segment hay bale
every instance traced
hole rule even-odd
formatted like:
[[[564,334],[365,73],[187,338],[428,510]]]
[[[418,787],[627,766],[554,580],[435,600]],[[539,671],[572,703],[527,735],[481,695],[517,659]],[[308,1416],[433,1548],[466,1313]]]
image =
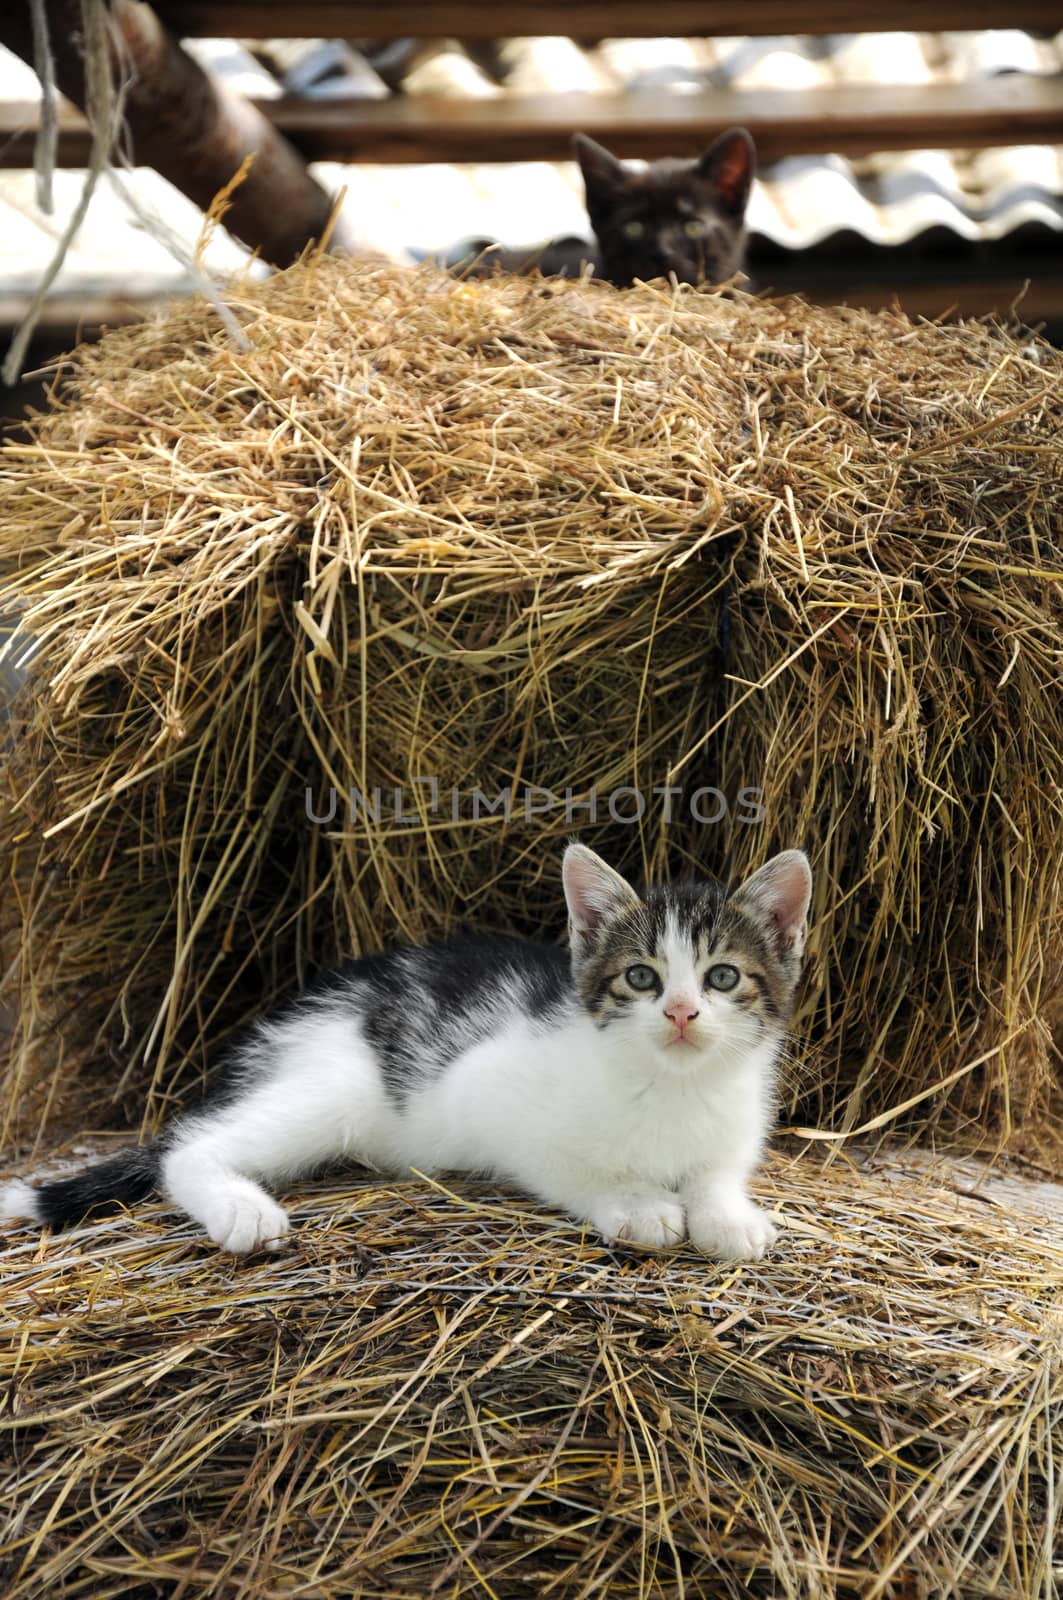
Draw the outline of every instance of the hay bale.
[[[7,1448],[0,1452],[0,1574],[5,1600],[61,1596],[447,1596],[519,1600],[601,1594],[613,1600],[773,1600],[780,1596],[882,1600],[1027,1600],[1053,1594],[1063,1500],[1058,1493],[1058,1429],[1063,1399],[1060,1215],[1002,1206],[991,1182],[968,1195],[969,1174],[942,1163],[928,1177],[775,1158],[762,1188],[784,1219],[786,1246],[758,1265],[710,1264],[690,1252],[625,1257],[583,1238],[572,1224],[470,1184],[459,1194],[413,1182],[304,1190],[289,1252],[237,1263],[203,1247],[192,1227],[150,1210],[4,1250],[0,1313],[21,1335],[0,1344]]]
[[[80,352],[46,414],[2,456],[0,554],[28,683],[13,709],[0,834],[9,951],[0,998],[17,1017],[5,1098],[8,1134],[60,1113],[113,1118],[116,1103],[153,1123],[201,1084],[213,1049],[247,1016],[293,988],[314,962],[394,938],[432,935],[459,919],[532,932],[559,926],[555,844],[575,826],[621,866],[742,872],[777,848],[805,844],[816,865],[815,933],[802,1024],[814,1046],[789,1090],[788,1115],[845,1130],[894,1118],[1002,1141],[1021,1123],[1059,1161],[1049,1003],[1063,971],[1060,828],[1063,359],[1040,341],[983,325],[919,326],[902,317],[698,293],[510,280],[457,283],[436,274],[318,259],[232,297],[251,349],[235,353],[208,308],[189,303]],[[623,786],[647,798],[637,825],[611,818],[605,798]],[[692,816],[692,790],[721,789],[727,813],[715,826]],[[601,813],[525,809],[596,789]],[[472,812],[508,787],[517,816]],[[760,790],[764,822],[747,826],[741,790]],[[340,804],[330,825],[308,820],[305,795],[321,815],[333,786]],[[343,803],[350,790],[382,801],[379,818]],[[414,820],[388,818],[394,789]]]

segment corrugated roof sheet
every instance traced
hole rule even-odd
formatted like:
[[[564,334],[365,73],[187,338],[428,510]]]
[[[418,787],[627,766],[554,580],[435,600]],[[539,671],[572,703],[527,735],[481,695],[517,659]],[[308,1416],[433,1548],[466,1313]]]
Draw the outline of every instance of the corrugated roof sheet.
[[[977,33],[887,33],[865,36],[604,40],[587,49],[566,38],[509,39],[484,47],[445,42],[260,41],[196,40],[187,48],[240,91],[263,97],[281,93],[456,96],[611,91],[668,86],[677,94],[708,88],[811,88],[832,84],[949,84],[1004,72],[1063,74],[1063,33],[1041,40],[1016,29]],[[890,249],[918,239],[989,244],[1023,230],[1052,241],[1063,235],[1063,147],[1026,146],[969,152],[914,151],[850,161],[840,156],[794,157],[763,169],[752,198],[748,220],[754,240],[781,251],[845,251],[855,240]],[[346,206],[364,243],[396,257],[449,251],[464,238],[491,238],[517,249],[563,235],[589,237],[578,171],[571,162],[463,166],[321,166],[316,169],[329,186],[347,189]],[[190,274],[154,240],[107,183],[103,183],[52,293],[149,296],[188,288]],[[80,173],[57,174],[57,216],[45,219],[35,208],[32,174],[0,172],[0,283],[7,295],[29,294],[38,282],[81,184]],[[140,169],[133,180],[139,204],[160,214],[190,248],[199,232],[200,212],[155,174]],[[34,75],[16,58],[0,50],[0,99],[29,101],[38,92]],[[223,273],[244,259],[243,249],[219,231],[206,257],[209,269]]]

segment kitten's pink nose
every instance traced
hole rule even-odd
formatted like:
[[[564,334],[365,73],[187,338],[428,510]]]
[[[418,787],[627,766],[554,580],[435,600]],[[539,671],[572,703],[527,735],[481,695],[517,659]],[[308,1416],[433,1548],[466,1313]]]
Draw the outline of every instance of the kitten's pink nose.
[[[664,1014],[682,1034],[688,1024],[694,1020],[699,1014],[699,1009],[695,1002],[686,997],[680,997],[667,1003],[664,1008]]]

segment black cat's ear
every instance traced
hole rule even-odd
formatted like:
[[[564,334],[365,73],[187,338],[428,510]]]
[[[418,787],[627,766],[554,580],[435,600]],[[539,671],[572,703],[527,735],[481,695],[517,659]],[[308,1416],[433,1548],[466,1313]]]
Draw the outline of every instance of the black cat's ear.
[[[585,845],[573,843],[566,848],[563,860],[562,873],[564,891],[569,913],[571,935],[578,949],[583,950],[593,946],[602,928],[626,910],[637,908],[641,903],[637,894],[624,878]]]
[[[720,135],[698,162],[698,175],[711,184],[722,206],[737,219],[744,215],[756,169],[755,146],[749,133],[744,128],[733,128]]]
[[[623,163],[610,152],[587,135],[576,132],[572,138],[572,149],[580,166],[587,189],[615,189],[624,187],[627,175]]]
[[[766,928],[780,954],[800,956],[803,952],[812,885],[811,869],[804,851],[794,849],[780,853],[766,863],[733,893],[729,902]]]

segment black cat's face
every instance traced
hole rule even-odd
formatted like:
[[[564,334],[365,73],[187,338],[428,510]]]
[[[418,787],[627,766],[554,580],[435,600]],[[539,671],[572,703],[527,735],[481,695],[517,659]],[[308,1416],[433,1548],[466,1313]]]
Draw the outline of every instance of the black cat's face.
[[[680,283],[724,283],[742,270],[745,237],[744,216],[755,169],[755,148],[746,130],[734,129],[722,134],[701,158],[693,160],[658,160],[642,171],[631,170],[588,136],[576,133],[572,143],[584,177],[587,209],[601,251],[597,275],[623,288],[635,281],[674,276]]]

